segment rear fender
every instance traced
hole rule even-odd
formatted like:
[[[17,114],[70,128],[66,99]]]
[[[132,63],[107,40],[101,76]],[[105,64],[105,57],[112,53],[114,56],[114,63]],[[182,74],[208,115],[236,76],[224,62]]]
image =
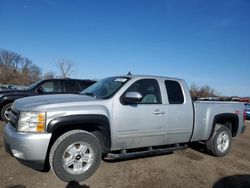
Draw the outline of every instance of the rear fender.
[[[208,140],[211,138],[212,138],[213,134],[216,129],[216,125],[219,124],[225,125],[225,126],[229,128],[232,133],[232,137],[236,136],[238,131],[239,123],[239,118],[237,114],[229,113],[222,113],[224,114],[219,114],[215,116],[213,122],[210,134]],[[229,122],[232,124],[230,125],[225,124],[227,123]]]

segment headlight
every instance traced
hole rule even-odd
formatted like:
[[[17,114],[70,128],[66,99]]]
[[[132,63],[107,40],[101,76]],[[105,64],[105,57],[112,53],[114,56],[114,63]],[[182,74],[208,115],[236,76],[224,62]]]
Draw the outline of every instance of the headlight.
[[[44,112],[21,112],[19,118],[18,127],[18,131],[25,132],[45,132],[46,120],[46,113]]]
[[[4,95],[0,95],[0,99],[2,96]]]

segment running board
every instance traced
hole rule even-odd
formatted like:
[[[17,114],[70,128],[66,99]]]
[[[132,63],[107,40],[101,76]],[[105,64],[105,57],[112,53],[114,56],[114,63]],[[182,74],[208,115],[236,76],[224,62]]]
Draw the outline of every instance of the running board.
[[[174,144],[176,145],[164,146],[151,147],[134,149],[123,150],[112,153],[108,153],[106,157],[104,158],[107,160],[114,160],[118,159],[118,160],[122,159],[126,159],[143,157],[147,156],[165,154],[170,153],[176,150],[185,149],[188,147],[186,144]]]

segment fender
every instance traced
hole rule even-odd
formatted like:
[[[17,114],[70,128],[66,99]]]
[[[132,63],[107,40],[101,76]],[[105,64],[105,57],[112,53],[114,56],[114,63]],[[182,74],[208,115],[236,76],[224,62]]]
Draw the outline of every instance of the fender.
[[[30,96],[28,95],[6,95],[8,96],[3,96],[2,99],[2,101],[14,101],[14,100],[26,97]]]
[[[101,131],[104,140],[104,150],[105,152],[109,152],[111,147],[111,139],[110,126],[109,121],[107,117],[103,115],[93,114],[89,115],[72,115],[55,118],[56,119],[51,120],[47,126],[47,131],[48,133],[52,133],[56,131],[56,129],[60,128],[65,127],[65,129],[72,125],[77,126],[80,128],[85,128],[92,129],[96,128]]]
[[[20,96],[8,95],[7,96],[3,95],[0,99],[0,112],[4,106],[9,103],[12,103],[17,99],[25,97],[25,94],[24,96]]]
[[[213,122],[209,138],[208,137],[208,141],[213,135],[215,129],[216,123],[224,122],[228,121],[232,122],[232,128],[231,126],[232,130],[231,129],[232,133],[232,137],[236,136],[238,131],[239,122],[239,118],[237,114],[231,113],[222,113],[224,114],[219,114],[215,116]]]
[[[0,100],[0,105],[2,109],[2,105],[5,104],[6,101],[12,102],[16,100],[17,99],[24,98],[22,97],[27,97],[30,95],[22,94],[18,95],[10,94],[6,95],[4,93]]]

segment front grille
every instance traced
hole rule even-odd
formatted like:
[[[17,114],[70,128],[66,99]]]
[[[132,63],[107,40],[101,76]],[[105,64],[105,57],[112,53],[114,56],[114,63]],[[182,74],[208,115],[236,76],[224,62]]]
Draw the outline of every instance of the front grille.
[[[18,121],[19,115],[18,111],[17,111],[13,109],[11,109],[10,116],[10,124],[15,128],[17,128]]]

